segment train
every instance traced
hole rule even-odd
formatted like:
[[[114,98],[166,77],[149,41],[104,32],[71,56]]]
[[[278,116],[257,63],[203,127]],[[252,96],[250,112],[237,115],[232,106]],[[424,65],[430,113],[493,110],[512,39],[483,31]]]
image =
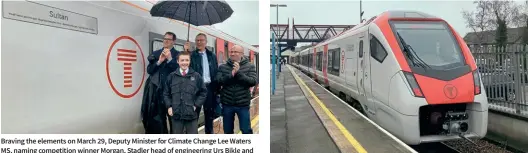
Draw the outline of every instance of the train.
[[[290,57],[291,65],[309,76],[315,81],[360,111],[377,124],[388,131],[407,144],[414,145],[425,143],[448,141],[452,140],[484,137],[487,132],[488,110],[488,101],[478,69],[473,56],[465,42],[457,32],[443,19],[423,12],[403,10],[386,11],[363,22],[346,31],[303,50],[293,53]]]
[[[1,134],[144,134],[140,110],[145,82],[148,77],[146,70],[148,63],[147,57],[154,51],[162,48],[164,34],[168,31],[175,33],[177,38],[175,49],[181,52],[188,35],[188,24],[180,21],[151,16],[149,11],[155,3],[151,1],[134,1],[123,0],[119,1],[2,1],[3,8],[2,27],[2,86],[1,125]],[[228,51],[234,44],[244,47],[244,55],[258,68],[259,49],[250,44],[210,26],[196,26],[190,25],[189,40],[194,45],[194,37],[199,33],[207,34],[207,48],[216,53],[219,65],[225,63],[229,57]],[[120,58],[120,52],[126,52],[134,56],[125,61]]]

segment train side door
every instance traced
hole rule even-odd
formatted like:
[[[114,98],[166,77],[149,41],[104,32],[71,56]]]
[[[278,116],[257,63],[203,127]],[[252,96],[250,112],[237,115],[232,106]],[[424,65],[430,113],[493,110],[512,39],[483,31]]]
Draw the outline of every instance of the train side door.
[[[373,115],[377,114],[375,113],[377,108],[376,107],[375,101],[372,96],[372,91],[371,89],[372,85],[370,73],[371,71],[371,64],[370,47],[369,42],[368,35],[362,35],[360,38],[360,43],[362,43],[360,46],[362,51],[364,52],[363,59],[363,76],[362,74],[363,80],[363,86],[365,102],[366,107],[366,111],[372,115]]]
[[[354,93],[352,94],[357,94],[357,80],[356,76],[357,66],[357,56],[355,53],[355,42],[351,41],[346,41],[347,43],[352,42],[352,44],[348,44],[340,50],[342,58],[343,56],[344,58],[344,64],[343,62],[340,68],[341,71],[344,71],[345,74],[343,75],[345,78],[347,86],[351,86]]]
[[[365,63],[364,59],[365,53],[363,49],[364,44],[364,42],[360,36],[359,41],[357,46],[357,50],[358,60],[356,61],[357,63],[357,80],[358,96],[358,100],[363,106],[365,110],[367,106],[367,104],[366,97],[364,87],[364,79]]]

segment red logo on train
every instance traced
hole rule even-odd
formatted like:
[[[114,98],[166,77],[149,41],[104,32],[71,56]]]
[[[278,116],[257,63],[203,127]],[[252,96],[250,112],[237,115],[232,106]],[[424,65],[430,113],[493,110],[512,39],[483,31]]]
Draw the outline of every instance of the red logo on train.
[[[458,96],[458,91],[456,87],[453,85],[451,84],[447,84],[444,86],[444,90],[443,90],[446,97],[452,99],[456,98],[457,94]]]
[[[136,95],[142,87],[146,72],[145,68],[146,68],[145,58],[141,48],[137,41],[131,37],[127,36],[122,36],[113,41],[109,49],[106,59],[106,72],[108,81],[111,87],[115,93],[119,96],[123,98],[130,98]]]

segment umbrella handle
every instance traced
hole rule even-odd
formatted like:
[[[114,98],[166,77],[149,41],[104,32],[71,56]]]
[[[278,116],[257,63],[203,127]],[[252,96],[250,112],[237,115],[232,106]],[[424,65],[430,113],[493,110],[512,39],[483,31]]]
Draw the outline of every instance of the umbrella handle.
[[[189,1],[188,4],[189,2],[188,6],[188,10],[187,8],[188,14],[188,23],[187,21],[188,25],[188,29],[187,42],[189,42],[190,28],[190,23],[191,17],[190,19],[191,15],[190,16],[191,12],[190,10],[191,8],[191,4]]]
[[[187,43],[189,41],[190,29],[190,23],[188,23],[188,30]]]

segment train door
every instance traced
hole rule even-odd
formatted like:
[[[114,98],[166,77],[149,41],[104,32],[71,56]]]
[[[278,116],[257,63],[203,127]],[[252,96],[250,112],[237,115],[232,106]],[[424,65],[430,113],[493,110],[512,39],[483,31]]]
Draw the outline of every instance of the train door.
[[[371,86],[372,86],[370,74],[371,70],[371,65],[370,63],[371,59],[369,45],[370,47],[369,42],[368,35],[364,35],[366,34],[364,32],[360,37],[360,50],[364,53],[363,58],[363,72],[362,76],[363,80],[363,85],[364,97],[365,101],[364,102],[367,107],[365,107],[366,111],[373,115],[375,115],[376,106],[373,99],[371,90]]]
[[[356,76],[357,66],[357,56],[355,53],[355,43],[357,42],[349,41],[345,41],[348,43],[353,43],[351,44],[347,44],[347,45],[346,49],[341,49],[341,56],[344,57],[344,63],[342,64],[340,69],[346,74],[342,75],[345,77],[346,82],[348,86],[352,86],[353,94],[357,94],[357,80]]]
[[[359,36],[359,41],[357,47],[357,52],[358,50],[357,56],[358,54],[357,67],[357,80],[358,96],[358,100],[362,105],[364,109],[367,109],[367,104],[365,92],[364,87],[365,62],[364,60],[365,58],[365,53],[363,48],[364,44],[363,37]]]

